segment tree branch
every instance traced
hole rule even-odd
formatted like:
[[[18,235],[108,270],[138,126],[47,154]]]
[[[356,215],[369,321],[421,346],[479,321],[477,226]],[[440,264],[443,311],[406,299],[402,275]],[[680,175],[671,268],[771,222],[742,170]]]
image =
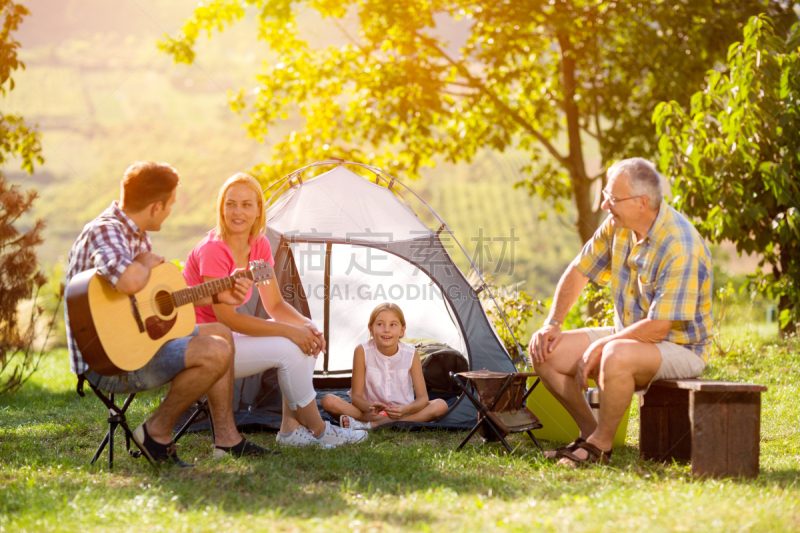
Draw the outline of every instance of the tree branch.
[[[582,131],[590,136],[595,139],[599,141],[601,140],[601,138],[590,130],[587,126],[581,126],[581,131]]]
[[[473,84],[464,82],[452,81],[447,83],[458,86],[463,87],[473,88],[474,90],[475,86]]]
[[[332,18],[334,24],[350,42],[360,50],[365,53],[369,54],[369,52],[365,50],[363,46],[351,36],[347,30],[342,26],[336,18]]]
[[[463,77],[469,81],[472,87],[488,97],[491,100],[503,111],[510,115],[513,120],[527,131],[538,140],[553,157],[563,166],[567,168],[571,166],[566,157],[559,153],[553,145],[537,130],[518,113],[487,88],[482,83],[469,73],[468,69],[461,63],[456,61],[448,56],[446,52],[439,47],[435,40],[421,35],[415,31],[412,33],[434,50],[451,65],[455,67]]]
[[[601,145],[603,141],[602,131],[600,127],[599,116],[599,108],[597,92],[595,81],[595,77],[591,79],[593,92],[594,108],[594,114],[596,134],[595,137]],[[588,133],[588,127],[587,130]]]
[[[604,170],[589,178],[589,182],[593,182],[599,178],[601,178],[606,175],[606,170]]]
[[[471,96],[475,94],[476,93],[457,92],[445,89],[442,89],[440,92],[447,95],[456,96]]]

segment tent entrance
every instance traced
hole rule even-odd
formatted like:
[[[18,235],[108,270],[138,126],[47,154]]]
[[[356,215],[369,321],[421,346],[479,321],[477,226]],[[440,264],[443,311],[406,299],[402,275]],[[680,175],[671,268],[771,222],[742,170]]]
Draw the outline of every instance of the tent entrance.
[[[315,379],[322,385],[323,378],[350,377],[352,373],[352,357],[356,346],[369,340],[368,321],[372,310],[380,303],[388,301],[396,304],[402,309],[408,325],[404,341],[409,342],[422,339],[439,341],[449,345],[466,356],[466,343],[450,303],[443,297],[441,287],[424,271],[410,262],[387,251],[385,247],[339,243],[294,242],[278,247],[284,253],[291,252],[296,270],[295,284],[284,286],[284,298],[299,309],[307,308],[307,314],[323,332],[328,347],[326,353],[318,358],[315,370]],[[276,257],[276,264],[281,264],[283,258]]]

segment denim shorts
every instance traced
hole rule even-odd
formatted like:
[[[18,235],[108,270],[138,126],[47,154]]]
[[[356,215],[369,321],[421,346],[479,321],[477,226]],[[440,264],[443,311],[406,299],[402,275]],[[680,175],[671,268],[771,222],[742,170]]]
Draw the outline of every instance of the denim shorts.
[[[188,342],[200,332],[197,326],[189,336],[172,340],[164,344],[144,367],[136,371],[127,372],[113,376],[103,376],[90,370],[85,373],[86,379],[99,389],[109,393],[136,393],[154,389],[172,381],[177,375],[185,369],[185,354]]]

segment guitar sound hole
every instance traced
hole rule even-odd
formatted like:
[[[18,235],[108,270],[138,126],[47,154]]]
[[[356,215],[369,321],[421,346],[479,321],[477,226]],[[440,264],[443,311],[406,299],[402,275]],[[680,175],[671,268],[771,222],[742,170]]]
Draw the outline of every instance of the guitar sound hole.
[[[173,299],[170,293],[166,291],[159,291],[155,297],[155,303],[159,313],[164,316],[168,316],[172,314],[174,307]]]

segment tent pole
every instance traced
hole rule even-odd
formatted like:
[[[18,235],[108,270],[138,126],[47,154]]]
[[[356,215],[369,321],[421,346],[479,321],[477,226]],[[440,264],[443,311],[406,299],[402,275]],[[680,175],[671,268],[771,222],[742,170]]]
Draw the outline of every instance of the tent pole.
[[[520,358],[525,364],[527,368],[529,366],[525,352],[515,335],[507,320],[505,313],[498,303],[485,281],[481,273],[475,264],[472,258],[466,251],[457,239],[451,229],[445,224],[447,230],[453,240],[468,259],[472,267],[475,271],[483,285],[482,286],[494,303],[499,312],[508,331],[515,343],[517,347],[519,354],[517,358],[512,358],[512,362],[517,362]],[[439,237],[437,232],[437,238]]]
[[[330,283],[331,265],[332,243],[326,243],[324,281],[324,339],[326,347],[323,359],[323,373],[327,374],[328,370],[330,350]]]

